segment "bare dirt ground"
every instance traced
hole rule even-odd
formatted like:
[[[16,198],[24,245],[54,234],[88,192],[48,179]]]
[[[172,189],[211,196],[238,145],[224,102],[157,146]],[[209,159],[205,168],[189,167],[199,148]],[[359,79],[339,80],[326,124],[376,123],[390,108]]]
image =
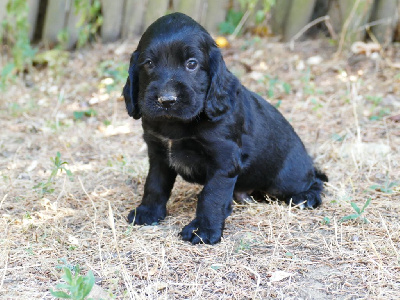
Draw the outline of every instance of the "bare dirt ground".
[[[0,299],[52,299],[49,290],[62,281],[62,266],[72,267],[79,263],[83,275],[92,270],[96,279],[96,298],[139,299],[395,299],[400,297],[400,70],[390,65],[400,61],[400,49],[393,47],[373,56],[344,54],[333,60],[335,48],[324,41],[296,43],[293,52],[285,45],[256,39],[236,40],[232,48],[224,50],[227,65],[247,87],[261,94],[280,109],[301,137],[318,165],[329,177],[322,206],[314,210],[301,210],[289,207],[283,203],[266,199],[250,205],[235,205],[233,213],[227,220],[222,242],[214,246],[204,245],[193,246],[181,240],[177,234],[194,216],[197,195],[201,188],[178,180],[168,205],[168,217],[157,226],[130,226],[126,221],[128,211],[140,203],[148,164],[140,121],[129,118],[120,95],[130,54],[136,43],[101,45],[71,53],[64,64],[59,55],[49,66],[36,69],[31,77],[11,83],[0,95]],[[51,177],[57,151],[73,175],[71,179],[63,171]],[[362,208],[369,198],[370,203],[357,219],[355,206]],[[340,221],[350,214],[356,219]]]

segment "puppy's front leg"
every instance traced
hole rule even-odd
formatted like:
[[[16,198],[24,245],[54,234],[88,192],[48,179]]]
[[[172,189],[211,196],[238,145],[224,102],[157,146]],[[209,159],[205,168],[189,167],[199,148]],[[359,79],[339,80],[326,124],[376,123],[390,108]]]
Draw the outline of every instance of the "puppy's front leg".
[[[177,175],[175,171],[171,169],[162,155],[154,155],[150,155],[150,167],[144,189],[144,196],[140,205],[129,213],[128,218],[129,223],[141,225],[145,224],[150,225],[164,219],[166,215],[166,204],[168,200]]]
[[[237,176],[233,177],[229,177],[221,172],[216,172],[212,178],[206,183],[198,198],[196,217],[194,220],[184,227],[180,234],[181,234],[183,240],[189,241],[193,244],[201,243],[212,244],[218,243],[221,240],[222,232],[224,228],[225,220],[230,214],[232,210],[231,206],[234,188],[236,182]]]

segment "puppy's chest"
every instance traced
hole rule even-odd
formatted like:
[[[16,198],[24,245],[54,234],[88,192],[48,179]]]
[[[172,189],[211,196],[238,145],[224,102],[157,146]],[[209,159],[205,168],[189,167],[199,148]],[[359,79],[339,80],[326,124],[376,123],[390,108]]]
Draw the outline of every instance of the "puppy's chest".
[[[200,177],[204,174],[209,160],[201,144],[197,140],[190,138],[186,139],[174,140],[167,140],[168,156],[168,160],[169,164],[178,174],[187,179],[190,179],[196,181],[202,181],[196,177]]]

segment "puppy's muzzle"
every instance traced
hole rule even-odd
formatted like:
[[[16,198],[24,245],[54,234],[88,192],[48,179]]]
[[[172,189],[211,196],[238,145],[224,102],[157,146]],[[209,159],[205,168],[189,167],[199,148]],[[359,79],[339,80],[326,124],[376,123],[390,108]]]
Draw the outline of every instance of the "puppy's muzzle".
[[[175,95],[167,94],[168,95],[163,95],[158,97],[158,101],[161,105],[161,106],[165,108],[169,108],[177,101],[177,97]]]

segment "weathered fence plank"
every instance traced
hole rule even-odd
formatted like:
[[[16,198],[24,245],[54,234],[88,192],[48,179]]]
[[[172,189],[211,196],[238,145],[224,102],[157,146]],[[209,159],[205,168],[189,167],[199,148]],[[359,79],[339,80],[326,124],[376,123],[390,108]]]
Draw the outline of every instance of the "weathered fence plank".
[[[283,36],[285,24],[292,2],[291,0],[288,0],[284,1],[276,1],[276,5],[272,8],[271,27],[271,28],[275,35],[278,35]]]
[[[207,1],[203,0],[182,0],[178,2],[176,6],[174,2],[174,10],[178,12],[181,12],[189,16],[198,22],[200,22],[203,20],[204,8],[203,10],[204,5],[207,5]],[[219,1],[214,1],[217,2]]]
[[[293,1],[286,19],[283,36],[283,41],[288,41],[306,25],[310,22],[310,20],[314,7],[316,0],[297,0]]]
[[[180,11],[190,16],[200,23],[209,31],[215,34],[218,30],[218,25],[225,20],[229,8],[242,9],[238,0],[149,0],[101,0],[103,17],[104,21],[101,30],[101,36],[104,42],[114,41],[121,37],[125,39],[139,36],[155,20],[170,11]],[[398,24],[400,5],[400,0],[322,0],[329,8],[330,21],[337,34],[344,32],[343,41],[350,42],[365,39],[365,27],[370,25],[373,33],[381,43],[388,43],[392,41]],[[28,8],[29,35],[32,39],[38,24],[43,22],[43,29],[41,35],[44,42],[51,45],[57,45],[59,33],[66,29],[69,38],[64,47],[72,48],[78,39],[81,28],[76,28],[80,17],[76,14],[73,0],[62,0],[46,1],[46,8],[43,1],[37,0],[27,0]],[[320,0],[284,0],[277,1],[271,12],[270,24],[274,33],[283,36],[283,40],[288,41],[309,22],[314,8]],[[0,0],[0,21],[7,17],[6,5],[10,0]],[[244,27],[255,26],[251,14]],[[259,0],[256,9],[261,9],[263,1]],[[44,16],[39,19],[39,15]]]
[[[68,34],[68,39],[67,43],[66,48],[69,49],[73,48],[76,43],[78,39],[79,34],[79,30],[80,30],[77,25],[81,17],[81,13],[78,13],[75,9],[72,0],[69,7],[67,7],[68,11],[68,15],[67,16],[65,29],[67,30]]]
[[[28,14],[28,21],[30,25],[29,30],[29,37],[31,41],[35,32],[38,14],[39,6],[39,0],[28,0],[28,9],[29,7]]]
[[[144,16],[146,11],[147,0],[126,0],[122,28],[122,38],[126,39],[129,38],[136,37],[143,33],[144,28],[143,27]]]
[[[357,40],[363,40],[365,35],[365,28],[362,28],[370,18],[371,12],[372,10],[373,0],[337,0],[337,6],[332,5],[329,13],[328,13],[331,18],[331,21],[336,32],[340,33],[342,29],[345,30],[346,40],[351,43]]]
[[[42,37],[45,43],[50,44],[56,43],[58,34],[62,31],[66,24],[65,17],[66,19],[66,10],[67,0],[61,0],[57,1],[49,1],[47,7]]]
[[[56,44],[58,41],[58,35],[62,30],[66,30],[68,35],[68,39],[64,47],[67,49],[71,49],[76,43],[78,39],[79,31],[77,24],[81,16],[75,11],[73,1],[63,0],[58,1],[49,1],[46,13],[44,26],[43,33],[42,37],[45,43],[50,44]]]
[[[112,42],[117,40],[120,36],[123,17],[124,5],[124,1],[122,0],[114,1],[116,0],[101,0],[102,8],[103,19],[103,23],[101,27],[101,37],[104,42]]]
[[[397,23],[399,19],[399,15],[400,11],[396,11],[399,4],[399,0],[376,0],[372,13],[371,21],[378,24],[372,26],[372,31],[373,33],[380,43],[389,43],[392,41]]]
[[[225,21],[226,16],[229,4],[229,0],[222,0],[218,1],[208,0],[206,15],[204,25],[207,30],[211,32],[218,32],[218,28],[219,24]]]
[[[144,19],[144,29],[145,29],[149,26],[157,19],[162,16],[166,14],[167,12],[169,1],[167,0],[149,0],[148,4]]]

